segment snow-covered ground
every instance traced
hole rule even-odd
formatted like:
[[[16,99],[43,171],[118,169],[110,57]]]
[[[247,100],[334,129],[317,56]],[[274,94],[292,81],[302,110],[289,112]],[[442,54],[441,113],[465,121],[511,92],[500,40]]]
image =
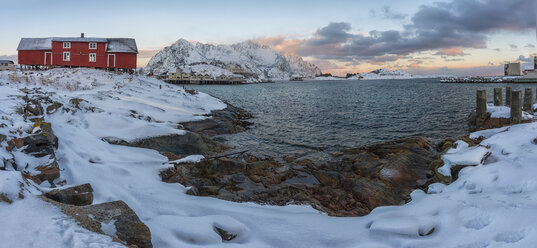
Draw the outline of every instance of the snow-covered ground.
[[[491,118],[510,118],[510,107],[506,106],[494,106],[493,104],[489,103],[487,105],[487,112],[491,113]],[[522,119],[525,120],[530,120],[534,118],[534,115],[528,113],[524,111],[522,113]],[[533,109],[537,108],[537,104],[534,104]]]
[[[204,94],[190,95],[178,87],[152,79],[111,74],[90,69],[72,70],[56,69],[34,74],[29,78],[21,73],[0,72],[1,122],[7,125],[0,133],[12,137],[23,135],[15,130],[31,131],[32,126],[17,116],[14,109],[24,102],[14,95],[24,95],[17,89],[39,87],[44,91],[56,92],[49,97],[71,107],[70,99],[74,97],[86,100],[80,110],[67,112],[58,111],[46,116],[59,140],[59,149],[55,152],[67,187],[90,182],[94,189],[94,204],[116,200],[124,200],[151,230],[153,247],[363,247],[372,248],[407,247],[534,247],[537,240],[536,222],[537,194],[537,123],[523,124],[505,128],[476,132],[471,137],[483,136],[487,138],[477,147],[469,147],[459,140],[457,148],[449,151],[443,158],[451,164],[461,163],[475,165],[462,170],[457,181],[450,185],[432,184],[427,193],[417,189],[411,195],[413,201],[403,206],[377,207],[369,216],[348,218],[330,217],[308,206],[272,206],[249,203],[235,203],[207,197],[189,196],[182,185],[161,182],[158,174],[160,170],[171,166],[165,157],[154,150],[114,145],[102,141],[102,137],[114,137],[129,140],[152,135],[182,132],[173,128],[173,122],[198,119],[200,114],[225,107],[222,102]],[[26,186],[25,197],[10,204],[0,201],[0,218],[1,222],[0,247],[107,247],[113,245],[108,237],[85,231],[54,207],[36,199],[34,186],[47,190],[47,184]],[[19,192],[20,172],[0,171],[0,192],[13,195]],[[239,235],[230,242],[223,243],[213,227],[219,227]],[[1,149],[0,156],[10,156]],[[484,162],[483,155],[491,153]],[[199,156],[188,158],[196,161]]]

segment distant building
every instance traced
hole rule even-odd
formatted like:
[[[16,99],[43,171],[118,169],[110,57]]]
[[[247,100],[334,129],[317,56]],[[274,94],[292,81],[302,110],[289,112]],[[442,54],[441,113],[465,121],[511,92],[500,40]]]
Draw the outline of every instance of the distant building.
[[[134,39],[126,38],[94,38],[84,37],[83,32],[80,37],[27,38],[22,38],[17,49],[18,51],[19,64],[27,66],[50,66],[85,67],[121,69],[127,69],[134,70],[136,66],[138,50]]]
[[[16,68],[14,62],[10,60],[0,60],[0,71],[12,70],[16,70]]]
[[[504,75],[507,76],[520,76],[521,74],[521,67],[519,62],[517,63],[509,63],[504,65]]]

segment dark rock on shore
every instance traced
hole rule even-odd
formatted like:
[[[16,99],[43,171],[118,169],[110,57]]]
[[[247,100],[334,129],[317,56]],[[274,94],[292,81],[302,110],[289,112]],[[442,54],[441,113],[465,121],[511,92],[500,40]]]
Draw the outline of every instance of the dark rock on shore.
[[[220,153],[228,149],[228,147],[220,143],[218,143],[203,135],[187,131],[184,135],[175,134],[148,138],[139,140],[132,142],[127,142],[122,140],[104,139],[108,142],[112,144],[122,145],[145,148],[153,149],[162,153],[170,153],[177,156],[184,156],[198,154],[204,155],[206,156]]]
[[[225,109],[213,111],[209,114],[207,119],[191,122],[181,123],[186,130],[204,135],[210,137],[218,135],[238,133],[247,130],[248,126],[253,124],[245,120],[252,118],[252,115],[240,108],[228,104],[228,105]]]
[[[359,216],[367,214],[377,206],[396,205],[406,200],[411,191],[419,187],[420,181],[427,181],[430,172],[429,165],[438,153],[424,138],[409,138],[365,147],[344,150],[330,161],[321,163],[305,159],[282,164],[274,159],[260,159],[246,154],[240,158],[220,158],[203,160],[199,163],[181,163],[160,173],[164,182],[178,182],[187,186],[192,186],[190,194],[215,197],[232,201],[251,201],[268,204],[283,205],[291,203],[308,204],[333,216]]]
[[[230,148],[210,138],[217,135],[237,133],[246,130],[251,123],[244,120],[253,117],[244,110],[240,108],[230,105],[222,110],[213,111],[208,116],[209,118],[199,121],[180,123],[187,133],[183,135],[168,135],[143,139],[132,142],[127,142],[122,140],[108,139],[103,139],[112,144],[122,145],[145,148],[153,149],[158,151],[162,154],[169,158],[176,158],[189,155],[200,154],[206,156],[216,155]]]

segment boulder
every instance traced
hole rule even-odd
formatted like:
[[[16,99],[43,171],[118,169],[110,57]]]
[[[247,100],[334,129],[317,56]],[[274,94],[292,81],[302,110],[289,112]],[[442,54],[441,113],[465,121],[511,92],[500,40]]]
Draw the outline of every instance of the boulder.
[[[27,136],[22,139],[25,147],[23,151],[27,154],[37,157],[43,157],[49,155],[54,154],[54,150],[58,148],[58,142],[56,137],[48,136],[43,132],[39,133],[33,134]]]
[[[121,243],[129,247],[148,248],[152,248],[151,237],[151,233],[148,227],[140,220],[136,214],[127,204],[122,201],[116,201],[93,205],[80,206],[64,204],[60,202],[54,201],[41,195],[41,199],[59,207],[61,211],[75,220],[84,228],[90,231],[106,235],[112,237],[113,241]]]
[[[48,198],[61,203],[79,206],[91,205],[93,201],[93,190],[90,184],[84,184],[60,190],[56,189],[44,194]]]
[[[148,227],[143,223],[132,209],[123,201],[116,201],[94,205],[80,207],[81,211],[95,220],[101,223],[101,230],[102,232],[115,237],[125,242],[129,245],[135,245],[139,248],[148,248],[152,247],[151,238],[151,233]],[[103,230],[103,224],[112,225],[116,230]]]

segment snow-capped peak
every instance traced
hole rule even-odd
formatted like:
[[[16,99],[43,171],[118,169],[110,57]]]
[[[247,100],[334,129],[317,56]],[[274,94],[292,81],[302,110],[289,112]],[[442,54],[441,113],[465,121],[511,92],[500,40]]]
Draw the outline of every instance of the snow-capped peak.
[[[214,45],[195,42],[190,42],[183,39],[180,39],[173,44],[163,49],[151,58],[145,70],[160,74],[160,73],[175,72],[177,68],[187,71],[198,73],[208,74],[213,77],[217,77],[223,74],[228,74],[230,67],[240,69],[232,73],[238,73],[244,76],[248,82],[256,82],[266,80],[288,80],[293,77],[304,77],[311,78],[320,73],[320,69],[315,65],[305,61],[300,57],[296,55],[284,55],[265,45],[261,45],[256,41],[250,40],[230,45]]]

